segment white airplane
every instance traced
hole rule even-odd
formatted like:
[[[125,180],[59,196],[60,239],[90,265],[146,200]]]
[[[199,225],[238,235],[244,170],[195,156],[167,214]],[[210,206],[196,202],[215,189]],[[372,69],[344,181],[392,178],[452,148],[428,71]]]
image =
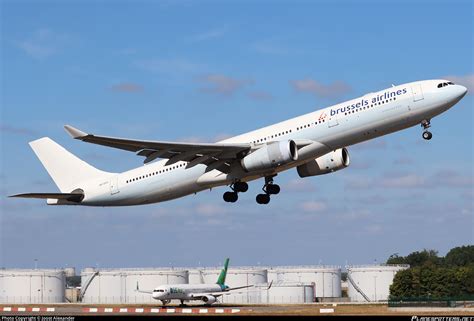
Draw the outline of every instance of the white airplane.
[[[259,204],[269,204],[270,196],[280,192],[280,187],[272,182],[277,173],[296,167],[300,178],[331,173],[349,166],[350,160],[346,147],[420,124],[424,129],[422,137],[428,141],[433,136],[428,130],[432,118],[446,111],[460,101],[467,92],[466,88],[446,80],[425,80],[396,86],[335,105],[215,143],[190,143],[134,140],[88,134],[68,125],[64,126],[67,132],[74,138],[82,141],[130,151],[145,157],[143,166],[121,173],[112,173],[99,170],[81,160],[47,137],[30,142],[32,148],[58,187],[61,193],[33,193],[13,195],[12,197],[37,198],[47,199],[47,204],[56,205],[119,206],[155,203],[175,199],[219,186],[228,185],[231,190],[224,193],[223,197],[226,202],[236,202],[239,194],[248,190],[247,182],[264,177],[263,193],[257,195],[256,200]],[[164,159],[151,163],[158,158]]]
[[[252,287],[255,285],[250,285],[231,288],[225,284],[226,276],[229,262],[229,258],[227,258],[223,268],[215,284],[178,284],[164,285],[157,287],[152,291],[144,291],[139,289],[138,281],[136,290],[137,292],[151,294],[154,299],[162,301],[163,305],[167,304],[172,300],[180,300],[182,305],[185,301],[202,300],[206,305],[210,305],[216,302],[218,297],[234,293],[239,293],[234,291]],[[272,283],[270,283],[267,289],[271,287]]]

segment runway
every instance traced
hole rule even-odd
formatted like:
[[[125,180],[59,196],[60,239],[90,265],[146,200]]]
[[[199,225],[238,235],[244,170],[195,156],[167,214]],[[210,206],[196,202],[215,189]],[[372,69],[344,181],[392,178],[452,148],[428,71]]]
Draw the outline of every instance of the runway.
[[[470,316],[474,315],[474,307],[472,304],[466,307],[450,308],[390,308],[385,304],[335,304],[325,304],[319,303],[296,305],[250,305],[230,306],[218,305],[209,307],[201,306],[188,306],[184,307],[176,306],[128,305],[100,305],[72,304],[69,303],[65,304],[33,305],[0,305],[0,315],[56,315],[67,316],[90,315],[191,315],[273,315],[353,315],[445,315]]]

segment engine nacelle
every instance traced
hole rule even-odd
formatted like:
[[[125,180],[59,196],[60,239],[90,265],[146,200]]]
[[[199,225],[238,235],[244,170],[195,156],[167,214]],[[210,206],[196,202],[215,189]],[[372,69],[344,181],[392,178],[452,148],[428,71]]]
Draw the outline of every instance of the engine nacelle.
[[[297,167],[297,170],[300,177],[305,177],[312,176],[321,175],[334,172],[340,170],[349,166],[350,162],[349,154],[346,148],[342,148],[329,153],[322,156]]]
[[[292,140],[282,141],[270,142],[246,156],[241,160],[241,164],[245,171],[249,172],[254,171],[268,169],[276,167],[280,165],[285,164],[298,159],[298,152],[296,143]]]
[[[204,303],[208,305],[212,304],[216,302],[216,297],[210,295],[206,295],[206,296],[201,297],[201,299]]]

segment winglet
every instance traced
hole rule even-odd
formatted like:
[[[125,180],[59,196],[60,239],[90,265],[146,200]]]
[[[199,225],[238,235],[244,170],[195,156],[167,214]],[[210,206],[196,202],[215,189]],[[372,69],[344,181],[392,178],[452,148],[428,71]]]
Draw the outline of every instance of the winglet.
[[[79,139],[88,135],[88,134],[84,132],[69,125],[65,125],[64,128],[71,137],[75,139]]]

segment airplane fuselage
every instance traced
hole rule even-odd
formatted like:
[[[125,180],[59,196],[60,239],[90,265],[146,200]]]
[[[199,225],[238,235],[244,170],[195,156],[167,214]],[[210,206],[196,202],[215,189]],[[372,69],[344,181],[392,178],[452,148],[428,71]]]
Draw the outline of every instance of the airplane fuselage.
[[[217,284],[178,284],[174,285],[167,285],[158,287],[154,289],[152,293],[152,297],[157,300],[167,301],[172,300],[181,300],[185,301],[196,300],[201,300],[202,296],[207,293],[219,293],[225,291]]]
[[[461,99],[466,92],[465,88],[455,84],[438,88],[438,84],[447,82],[444,80],[427,80],[394,86],[378,92],[372,93],[341,103],[221,141],[220,143],[250,143],[253,150],[272,141],[313,141],[309,148],[300,148],[297,160],[277,167],[256,171],[248,172],[238,165],[234,165],[227,174],[202,164],[190,167],[183,160],[167,166],[167,159],[155,162],[118,174],[112,174],[86,182],[76,187],[84,190],[84,198],[80,204],[94,206],[119,206],[155,203],[174,199],[223,185],[229,185],[236,181],[248,182],[263,177],[271,176],[288,169],[298,166],[335,150],[408,128],[429,120],[449,109]],[[55,204],[55,200],[48,200],[48,204]]]

